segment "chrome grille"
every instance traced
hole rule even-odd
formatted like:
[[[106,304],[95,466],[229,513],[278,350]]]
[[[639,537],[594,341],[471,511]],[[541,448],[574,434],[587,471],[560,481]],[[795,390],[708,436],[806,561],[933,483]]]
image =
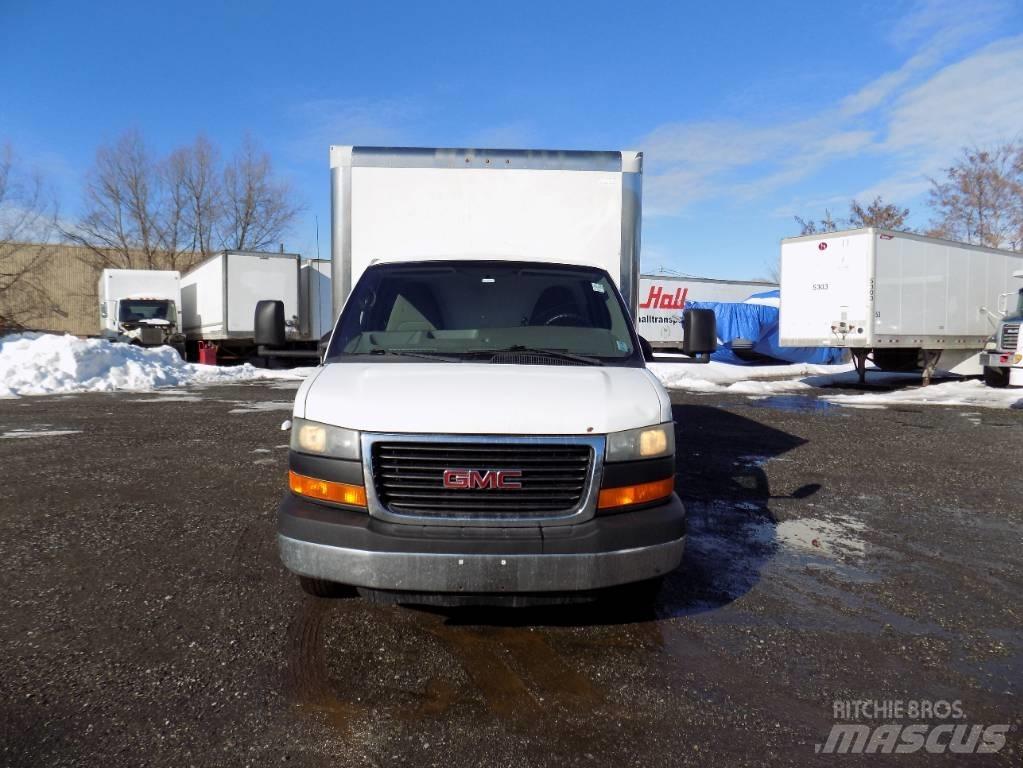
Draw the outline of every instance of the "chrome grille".
[[[1020,323],[1005,323],[1002,328],[1000,344],[999,348],[1003,351],[1012,352],[1017,350],[1020,325]]]
[[[565,443],[463,442],[381,442],[372,444],[371,466],[374,489],[381,505],[397,515],[433,518],[490,519],[540,519],[571,514],[581,506],[590,480],[593,451],[590,445]],[[444,487],[443,476],[447,469],[489,471],[519,470],[522,476],[514,478],[522,487],[513,489],[494,488],[450,489]]]

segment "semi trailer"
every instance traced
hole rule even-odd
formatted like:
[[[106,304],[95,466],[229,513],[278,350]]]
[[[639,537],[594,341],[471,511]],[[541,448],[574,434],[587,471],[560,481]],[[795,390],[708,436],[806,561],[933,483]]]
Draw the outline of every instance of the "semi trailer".
[[[101,272],[98,289],[101,337],[113,341],[148,347],[167,345],[174,347],[184,358],[185,352],[185,340],[180,319],[182,302],[181,277],[179,271],[130,269],[105,269]]]
[[[1012,273],[1023,266],[1023,254],[954,242],[910,233],[867,228],[788,238],[781,242],[781,287],[780,342],[782,346],[849,348],[862,383],[865,379],[867,358],[883,371],[922,371],[926,384],[940,361],[942,368],[961,375],[982,374],[980,354],[1000,321],[1005,294],[1014,293]]]
[[[654,349],[671,350],[680,350],[684,336],[682,314],[688,302],[742,302],[753,294],[778,288],[777,284],[765,281],[740,281],[669,275],[641,275],[636,320],[637,332],[650,342]]]
[[[649,596],[681,560],[686,538],[686,513],[674,489],[676,433],[668,394],[644,363],[652,353],[631,320],[637,304],[642,156],[636,152],[525,151],[405,148],[331,147],[333,290],[337,318],[322,364],[299,388],[293,410],[287,491],[278,510],[278,540],[281,559],[310,594],[326,596],[352,586],[377,599],[437,603],[530,603],[594,598],[613,586]],[[689,310],[685,349],[693,360],[706,360],[715,345],[714,313]],[[284,312],[279,302],[260,306],[256,334],[269,339],[283,335]]]

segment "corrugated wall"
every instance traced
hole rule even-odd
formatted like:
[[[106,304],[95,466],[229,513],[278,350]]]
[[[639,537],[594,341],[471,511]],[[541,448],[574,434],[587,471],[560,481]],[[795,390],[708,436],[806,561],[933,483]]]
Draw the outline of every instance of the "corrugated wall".
[[[17,269],[33,263],[31,276],[22,287],[16,286],[0,296],[0,314],[12,317],[29,329],[62,332],[85,336],[99,334],[98,280],[101,269],[99,257],[88,249],[69,245],[5,245],[4,269],[12,268]]]

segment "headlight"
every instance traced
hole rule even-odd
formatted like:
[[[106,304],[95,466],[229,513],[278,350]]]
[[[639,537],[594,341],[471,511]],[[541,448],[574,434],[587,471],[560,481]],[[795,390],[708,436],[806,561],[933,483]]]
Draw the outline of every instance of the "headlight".
[[[351,460],[359,460],[361,456],[359,431],[323,424],[296,418],[292,424],[291,447],[294,451]]]
[[[650,427],[646,427],[608,434],[606,443],[605,462],[617,462],[671,456],[675,452],[674,427],[671,422]]]

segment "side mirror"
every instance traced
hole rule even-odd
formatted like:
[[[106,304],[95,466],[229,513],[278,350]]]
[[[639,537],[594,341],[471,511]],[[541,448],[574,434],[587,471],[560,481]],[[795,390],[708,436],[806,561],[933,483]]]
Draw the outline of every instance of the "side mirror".
[[[257,302],[254,319],[254,340],[257,345],[272,347],[281,347],[286,344],[285,321],[285,312],[283,300],[263,300]]]
[[[641,336],[639,336],[640,347],[643,357],[646,362],[652,362],[654,359],[654,354],[652,346],[648,340]]]
[[[684,333],[682,350],[685,355],[693,357],[704,355],[708,356],[715,351],[717,346],[716,325],[716,317],[713,310],[707,309],[689,309],[684,311],[683,315]]]
[[[317,346],[318,355],[320,363],[322,364],[326,356],[331,335],[330,331],[321,337]]]

